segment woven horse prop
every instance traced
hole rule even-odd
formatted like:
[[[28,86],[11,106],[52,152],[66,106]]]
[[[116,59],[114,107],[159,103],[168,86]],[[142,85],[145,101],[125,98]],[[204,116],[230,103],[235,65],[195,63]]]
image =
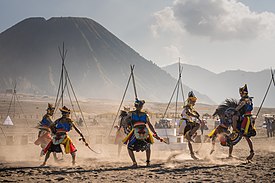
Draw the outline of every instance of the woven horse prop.
[[[229,157],[232,157],[233,146],[237,144],[242,138],[243,137],[245,138],[250,148],[250,153],[248,157],[247,156],[247,160],[251,160],[253,158],[254,154],[252,140],[251,142],[250,137],[255,136],[256,134],[254,127],[255,120],[252,120],[251,124],[249,127],[248,131],[249,133],[245,135],[241,132],[241,128],[242,118],[241,112],[236,112],[235,108],[239,105],[238,104],[237,100],[233,99],[227,99],[222,103],[224,104],[219,105],[213,115],[213,117],[218,116],[220,120],[220,124],[208,135],[212,141],[212,148],[210,154],[212,154],[215,150],[215,142],[217,138],[219,140],[221,145],[229,147]],[[234,116],[237,117],[237,132],[232,134],[229,130],[231,126],[232,128],[233,119],[232,119]]]

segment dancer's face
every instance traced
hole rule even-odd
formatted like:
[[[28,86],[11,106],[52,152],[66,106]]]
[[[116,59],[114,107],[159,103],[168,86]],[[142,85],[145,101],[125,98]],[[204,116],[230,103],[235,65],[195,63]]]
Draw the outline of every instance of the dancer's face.
[[[247,93],[241,92],[240,91],[240,96],[243,97],[247,95]]]
[[[143,105],[139,105],[135,106],[137,110],[141,110],[143,107]]]
[[[64,117],[68,117],[67,118],[70,116],[70,113],[62,113],[63,118]]]
[[[48,109],[47,112],[50,116],[52,116],[54,112],[54,110],[52,109]]]

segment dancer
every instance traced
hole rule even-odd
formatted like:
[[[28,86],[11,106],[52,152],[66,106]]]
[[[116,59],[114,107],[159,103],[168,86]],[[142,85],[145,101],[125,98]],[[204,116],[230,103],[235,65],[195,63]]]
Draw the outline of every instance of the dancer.
[[[199,113],[194,109],[194,105],[195,105],[197,99],[194,94],[191,90],[188,94],[187,104],[182,108],[184,108],[181,115],[182,119],[180,120],[185,121],[186,125],[184,129],[184,133],[183,134],[187,140],[188,141],[188,145],[192,159],[198,159],[195,155],[191,142],[194,142],[192,138],[196,133],[200,126],[200,124],[194,121],[193,118],[197,119],[200,121],[199,117],[200,117]]]
[[[40,145],[42,150],[41,151],[40,156],[42,157],[44,154],[44,149],[49,143],[52,139],[51,135],[51,131],[50,127],[53,123],[52,118],[55,108],[52,104],[48,103],[47,113],[45,114],[40,122],[38,127],[39,129],[38,137],[37,140],[33,143],[36,145]],[[56,155],[54,152],[54,156],[55,160],[57,160]]]
[[[74,145],[72,141],[68,135],[68,131],[69,132],[74,128],[79,135],[80,135],[84,142],[86,142],[83,135],[80,130],[76,127],[73,121],[71,120],[70,115],[70,108],[69,110],[66,106],[62,106],[64,107],[59,109],[61,111],[62,117],[56,120],[51,127],[51,128],[53,132],[54,133],[53,138],[44,150],[45,155],[46,153],[45,159],[42,165],[40,166],[45,166],[47,161],[50,156],[50,153],[53,152],[60,153],[61,151],[62,153],[61,144],[64,145],[65,151],[66,154],[70,153],[72,157],[72,164],[75,165],[76,161],[75,162],[76,156],[76,152],[77,150]]]
[[[153,126],[150,122],[149,116],[146,112],[142,111],[143,106],[145,102],[144,100],[140,100],[136,99],[135,104],[134,102],[135,109],[134,111],[130,111],[128,115],[128,119],[129,123],[130,124],[132,129],[128,135],[123,141],[126,145],[127,143],[128,151],[129,155],[133,163],[132,167],[137,167],[137,162],[135,158],[134,151],[138,152],[141,151],[146,151],[146,165],[150,167],[150,162],[151,150],[150,145],[154,143],[153,137],[161,141],[163,141],[163,139],[158,136]]]
[[[240,99],[238,105],[235,109],[235,112],[233,116],[233,136],[236,132],[240,132],[240,133],[246,140],[248,144],[250,149],[250,153],[248,157],[247,156],[247,160],[251,160],[253,157],[255,153],[254,152],[252,140],[249,138],[252,136],[256,136],[256,131],[254,125],[255,121],[252,117],[253,103],[252,98],[253,100],[253,97],[249,97],[248,92],[247,84],[246,83],[243,87],[239,88]],[[239,119],[240,123],[237,123]]]

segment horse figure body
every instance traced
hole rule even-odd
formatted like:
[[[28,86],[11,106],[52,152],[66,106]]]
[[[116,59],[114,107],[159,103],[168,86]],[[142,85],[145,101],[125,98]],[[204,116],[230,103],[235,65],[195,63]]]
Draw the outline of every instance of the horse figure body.
[[[238,105],[238,104],[237,100],[233,99],[226,99],[223,104],[219,105],[216,110],[213,116],[218,116],[220,119],[220,124],[208,135],[212,140],[212,149],[210,153],[211,155],[214,151],[215,145],[215,140],[218,138],[222,146],[228,146],[229,148],[229,157],[232,157],[233,146],[237,144],[242,138],[243,137],[246,139],[250,148],[250,154],[247,158],[247,160],[253,159],[252,158],[254,154],[252,142],[249,138],[256,135],[256,132],[254,126],[255,120],[252,120],[250,127],[249,125],[248,133],[244,135],[241,130],[241,127],[243,115],[239,112],[238,113],[235,109]],[[232,127],[233,116],[237,118],[237,132],[233,133],[231,133],[229,129]]]
[[[128,108],[124,108],[124,110],[121,110],[120,115],[120,119],[119,126],[117,126],[117,130],[115,140],[115,144],[119,145],[118,146],[118,156],[120,156],[121,151],[123,143],[122,140],[128,135],[131,130],[131,125],[129,125],[128,110],[129,112]]]

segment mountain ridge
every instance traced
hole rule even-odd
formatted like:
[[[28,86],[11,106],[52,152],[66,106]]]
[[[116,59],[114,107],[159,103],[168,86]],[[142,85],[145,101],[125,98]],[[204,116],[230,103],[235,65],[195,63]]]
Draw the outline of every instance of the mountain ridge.
[[[18,84],[18,90],[24,92],[46,95],[55,95],[56,93],[60,77],[61,65],[61,59],[57,49],[65,39],[65,49],[68,50],[66,57],[65,64],[77,94],[83,97],[94,98],[120,98],[121,94],[124,90],[130,73],[130,65],[135,65],[135,78],[139,97],[155,101],[167,101],[177,81],[151,61],[147,60],[134,50],[94,20],[88,18],[70,17],[53,17],[47,20],[41,17],[36,18],[28,18],[14,25],[0,34],[0,63],[4,66],[0,68],[0,88],[2,91],[11,86],[12,81],[16,79]],[[204,103],[214,103],[210,98],[197,92]],[[129,91],[128,97],[134,98],[133,92]],[[188,86],[184,86],[186,91],[191,90]]]
[[[184,83],[189,86],[207,95],[217,103],[221,103],[223,101],[227,98],[239,98],[238,88],[247,83],[250,96],[254,97],[254,104],[259,106],[262,101],[268,85],[270,81],[271,77],[270,70],[267,69],[255,72],[255,71],[232,70],[228,70],[217,74],[210,71],[209,72],[205,72],[206,69],[202,68],[202,71],[200,66],[191,66],[188,64],[182,64],[184,70],[182,75]],[[275,107],[275,96],[271,95],[275,91],[275,87],[272,85],[268,94],[267,98],[264,103],[265,106]],[[178,67],[178,62],[161,68],[169,73],[175,78],[177,78],[176,72]],[[193,67],[197,69],[189,69]]]

